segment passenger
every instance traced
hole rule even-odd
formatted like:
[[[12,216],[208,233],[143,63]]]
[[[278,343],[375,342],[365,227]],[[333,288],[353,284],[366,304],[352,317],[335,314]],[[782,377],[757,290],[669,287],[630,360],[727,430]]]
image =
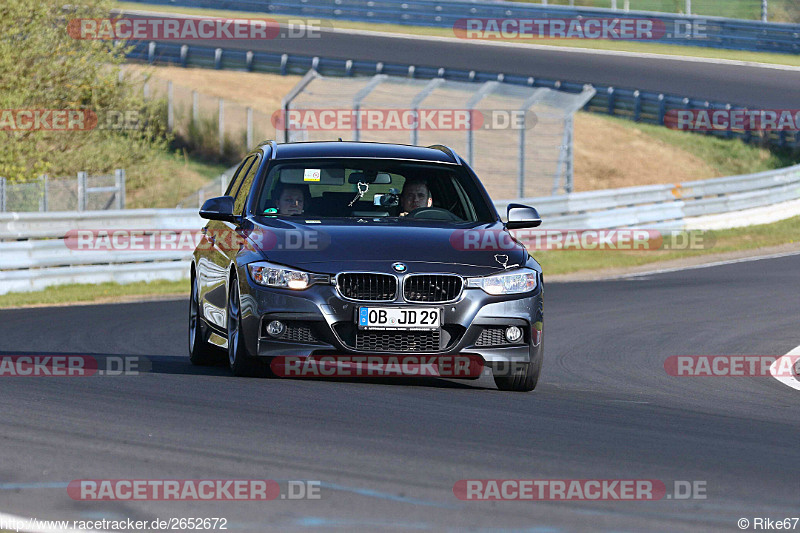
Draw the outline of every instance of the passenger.
[[[276,202],[279,215],[303,215],[306,195],[305,189],[302,185],[282,184],[280,183],[273,194],[273,198],[277,198]]]

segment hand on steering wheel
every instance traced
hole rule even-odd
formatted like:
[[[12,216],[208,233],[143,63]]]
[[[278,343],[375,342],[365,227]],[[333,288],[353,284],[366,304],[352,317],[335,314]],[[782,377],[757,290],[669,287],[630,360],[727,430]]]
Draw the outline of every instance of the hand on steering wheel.
[[[421,207],[410,212],[406,215],[408,218],[438,220],[458,222],[463,221],[462,219],[448,210],[436,207]]]

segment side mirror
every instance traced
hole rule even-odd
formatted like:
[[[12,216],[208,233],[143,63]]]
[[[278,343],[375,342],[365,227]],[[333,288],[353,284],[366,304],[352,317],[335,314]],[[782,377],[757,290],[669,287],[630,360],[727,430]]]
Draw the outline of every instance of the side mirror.
[[[507,208],[507,220],[506,227],[509,229],[514,229],[531,228],[539,226],[542,222],[541,218],[535,208],[519,204],[509,204]]]
[[[206,200],[201,208],[199,213],[202,218],[210,220],[218,220],[231,222],[235,223],[239,222],[239,217],[234,214],[234,199],[229,196],[222,196]]]

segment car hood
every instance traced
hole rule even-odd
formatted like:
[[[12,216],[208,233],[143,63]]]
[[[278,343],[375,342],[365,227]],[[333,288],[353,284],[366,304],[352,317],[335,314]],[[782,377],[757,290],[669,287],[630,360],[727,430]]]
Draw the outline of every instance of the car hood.
[[[250,240],[253,246],[268,261],[320,273],[335,274],[342,271],[361,271],[392,272],[392,265],[396,262],[406,263],[409,273],[438,272],[474,276],[487,275],[503,270],[505,266],[524,265],[529,255],[524,247],[512,239],[501,223],[471,223],[457,224],[429,221],[409,221],[394,219],[322,219],[317,221],[306,219],[257,217]]]

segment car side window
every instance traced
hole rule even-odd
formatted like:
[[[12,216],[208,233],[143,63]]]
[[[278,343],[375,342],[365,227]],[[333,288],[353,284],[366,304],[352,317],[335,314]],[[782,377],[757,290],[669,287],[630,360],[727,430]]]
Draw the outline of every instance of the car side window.
[[[253,161],[243,179],[235,198],[234,209],[234,213],[239,214],[243,214],[244,208],[252,186],[255,177],[259,167],[260,156],[255,156]]]
[[[250,156],[245,158],[236,171],[233,178],[229,184],[225,194],[228,196],[231,196],[235,198],[236,194],[250,164],[254,158],[254,156]]]

